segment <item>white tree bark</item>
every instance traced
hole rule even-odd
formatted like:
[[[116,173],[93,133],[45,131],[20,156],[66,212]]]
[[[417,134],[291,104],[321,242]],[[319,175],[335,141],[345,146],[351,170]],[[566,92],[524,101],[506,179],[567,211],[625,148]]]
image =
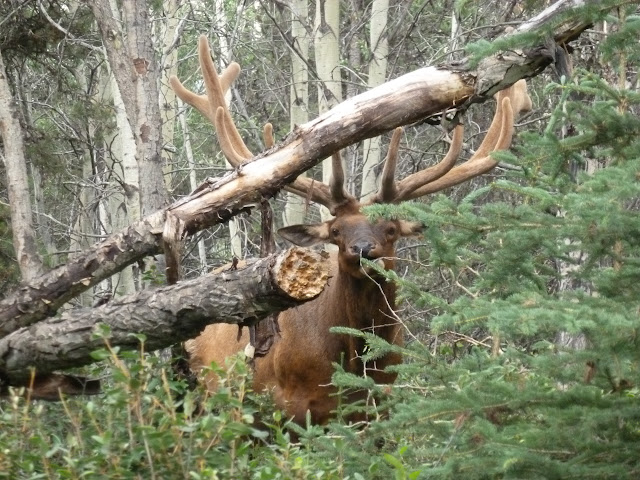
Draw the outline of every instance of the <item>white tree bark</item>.
[[[323,114],[342,101],[342,87],[339,43],[340,27],[340,2],[329,0],[316,0],[315,32],[314,45],[315,52],[316,68],[319,79],[318,92],[319,113]],[[323,162],[322,166],[323,172],[323,183],[329,184],[332,174],[331,159],[327,158]],[[321,210],[321,216],[324,220],[332,217],[324,206]]]
[[[136,142],[128,120],[125,106],[117,82],[109,69],[103,71],[104,79],[104,100],[110,99],[113,103],[116,114],[117,131],[113,134],[115,138],[106,135],[104,149],[106,153],[105,164],[113,173],[110,178],[109,191],[104,199],[104,209],[108,213],[102,225],[107,230],[102,233],[106,234],[123,229],[133,221],[138,221],[141,217],[140,182],[140,173],[136,159]],[[136,276],[131,266],[120,272],[112,281],[113,295],[128,295],[136,292]]]
[[[140,177],[146,180],[140,184],[141,211],[143,215],[152,212],[166,204],[166,192],[164,187],[161,150],[162,146],[160,118],[158,100],[158,64],[153,48],[148,6],[145,0],[131,0],[123,2],[120,11],[115,3],[108,0],[96,0],[89,3],[92,9],[100,30],[110,67],[117,84],[136,145],[135,153]]]
[[[45,256],[49,258],[57,253],[57,247],[56,247],[51,234],[51,220],[44,214],[46,210],[45,208],[44,183],[45,179],[41,173],[41,168],[32,162],[27,165],[27,169],[30,174],[30,183],[32,202],[32,213],[34,233],[38,240],[38,245],[42,252],[40,256]],[[32,92],[23,85],[15,85],[15,100],[21,109],[22,120],[27,129],[33,127],[33,123]]]
[[[292,79],[290,89],[290,126],[293,131],[297,125],[305,124],[309,119],[309,95],[308,68],[307,64],[309,56],[310,36],[308,29],[308,0],[292,0],[290,4],[291,20],[291,33],[293,45],[290,51],[291,61]],[[286,203],[283,215],[283,225],[301,224],[304,220],[306,209],[305,200],[294,194],[285,193]]]
[[[386,78],[388,58],[388,48],[387,27],[389,0],[373,0],[372,5],[372,10],[370,22],[370,34],[371,56],[369,67],[368,86],[372,88],[382,84]],[[378,176],[375,168],[380,164],[382,155],[381,148],[381,137],[374,137],[363,142],[363,156],[364,162],[362,176],[361,199],[367,200],[378,191]]]
[[[162,124],[162,137],[163,143],[161,151],[164,174],[165,188],[170,194],[173,190],[173,174],[174,162],[173,158],[174,154],[173,141],[177,118],[176,101],[176,96],[168,81],[171,75],[177,75],[178,47],[177,39],[181,24],[179,16],[179,8],[177,0],[163,0],[163,9],[165,13],[165,17],[156,30],[160,30],[160,39],[156,41],[161,47],[159,98],[160,112]]]
[[[146,215],[166,205],[167,199],[163,176],[162,150],[163,146],[158,88],[160,73],[160,68],[152,43],[151,22],[149,18],[149,8],[146,0],[129,0],[122,3],[124,24],[126,28],[126,40],[131,63],[129,77],[133,79],[135,94],[134,106],[136,111],[135,121],[132,125],[136,146],[139,175],[145,181],[140,183],[141,215]],[[122,79],[118,78],[118,73],[114,71],[118,84],[122,84]]]
[[[139,178],[145,181],[137,183],[139,189],[136,193],[124,183],[125,195],[139,195],[141,215],[146,215],[163,207],[168,203],[163,177],[162,151],[163,143],[158,98],[159,66],[152,43],[151,22],[149,18],[149,9],[146,0],[130,0],[122,3],[120,11],[116,2],[105,0],[96,0],[89,3],[99,28],[111,71],[114,75],[135,143],[135,156]],[[154,261],[160,274],[164,274],[165,265],[163,256],[156,256]]]
[[[43,273],[42,261],[38,253],[33,223],[31,202],[22,130],[19,123],[18,116],[9,86],[8,79],[2,56],[0,51],[0,133],[4,145],[2,156],[6,169],[9,202],[13,236],[13,245],[23,281],[29,282]]]

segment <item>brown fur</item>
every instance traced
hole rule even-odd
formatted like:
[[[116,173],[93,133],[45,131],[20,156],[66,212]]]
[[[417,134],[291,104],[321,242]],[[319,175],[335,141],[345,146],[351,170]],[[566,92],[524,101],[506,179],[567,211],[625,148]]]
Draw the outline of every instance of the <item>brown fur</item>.
[[[100,380],[92,380],[81,377],[63,374],[53,373],[44,375],[37,375],[30,379],[14,386],[19,388],[16,391],[31,399],[36,399],[54,401],[60,400],[61,396],[70,395],[95,395],[100,393]],[[4,397],[9,395],[9,388],[0,382],[0,397]]]
[[[276,405],[299,423],[303,423],[309,410],[312,423],[323,424],[330,418],[338,403],[335,386],[330,385],[335,363],[342,363],[346,371],[359,375],[367,375],[379,383],[393,383],[396,374],[383,371],[387,366],[401,363],[400,354],[389,354],[365,366],[360,358],[365,346],[363,340],[352,336],[330,333],[330,327],[345,326],[373,333],[398,346],[403,344],[402,328],[392,311],[395,306],[395,285],[376,277],[373,271],[366,271],[360,264],[360,249],[370,249],[366,256],[372,259],[381,259],[386,269],[393,269],[395,252],[394,245],[399,237],[418,233],[421,228],[419,224],[403,221],[381,221],[373,225],[359,211],[360,205],[352,202],[338,210],[333,221],[318,225],[288,227],[280,231],[285,237],[304,245],[329,240],[339,246],[339,252],[330,255],[331,277],[328,285],[317,299],[280,314],[278,321],[282,333],[267,355],[255,360],[254,388],[260,391],[272,389]],[[192,367],[200,368],[214,362],[223,365],[225,358],[244,349],[249,340],[245,332],[238,342],[236,326],[223,324],[209,325],[200,336],[190,342],[187,348],[192,355]],[[214,389],[217,379],[210,374],[207,378],[208,387]]]

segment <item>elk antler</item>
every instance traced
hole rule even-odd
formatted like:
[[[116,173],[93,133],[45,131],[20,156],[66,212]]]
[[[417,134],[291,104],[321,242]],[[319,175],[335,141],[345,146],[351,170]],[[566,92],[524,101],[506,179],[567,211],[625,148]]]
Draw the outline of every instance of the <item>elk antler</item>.
[[[240,72],[240,66],[233,61],[219,76],[212,59],[209,44],[206,36],[200,35],[198,45],[198,55],[207,95],[199,95],[186,89],[175,75],[170,78],[170,84],[180,99],[197,109],[214,125],[222,151],[230,164],[236,167],[253,157],[241,137],[234,123],[224,98],[225,93]],[[299,177],[292,183],[284,188],[288,191],[330,208],[333,203],[329,186],[309,178]],[[273,146],[272,127],[267,123],[263,132],[265,143],[268,147]]]
[[[459,166],[454,166],[462,147],[463,128],[460,124],[455,128],[448,153],[438,164],[411,175],[400,181],[394,180],[399,146],[402,129],[398,128],[394,131],[383,171],[380,190],[369,203],[395,203],[420,197],[456,185],[490,170],[498,164],[489,154],[493,151],[505,149],[510,145],[514,128],[514,112],[521,113],[531,109],[531,100],[527,93],[525,80],[520,80],[510,87],[496,94],[497,108],[491,125],[482,143],[471,158]],[[203,35],[199,37],[198,52],[207,95],[199,95],[186,89],[174,75],[169,81],[177,95],[198,110],[213,123],[223,152],[230,163],[236,167],[253,157],[240,136],[223,96],[240,72],[238,63],[231,63],[219,76],[213,63],[207,38]],[[327,207],[333,212],[338,206],[357,200],[344,190],[344,174],[339,153],[334,153],[333,158],[333,175],[330,185],[305,177],[299,177],[284,188],[290,192]],[[265,143],[268,147],[273,145],[272,127],[267,123],[263,132]]]
[[[460,125],[455,128],[449,151],[443,160],[434,166],[413,174],[398,182],[394,180],[401,129],[396,129],[391,141],[381,181],[381,188],[371,202],[376,203],[395,203],[416,198],[445,189],[487,172],[494,168],[498,162],[490,157],[491,152],[508,148],[511,143],[514,127],[514,111],[519,114],[531,110],[532,103],[524,80],[520,80],[510,87],[496,94],[497,106],[493,120],[482,143],[471,158],[461,165],[453,167],[462,145],[462,129]]]

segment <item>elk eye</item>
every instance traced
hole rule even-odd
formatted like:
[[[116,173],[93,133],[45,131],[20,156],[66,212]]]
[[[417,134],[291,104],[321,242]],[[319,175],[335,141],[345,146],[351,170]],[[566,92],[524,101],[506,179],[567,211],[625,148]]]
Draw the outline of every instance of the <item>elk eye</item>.
[[[392,236],[396,234],[396,228],[395,226],[391,226],[389,228],[388,226],[386,233],[388,234],[386,235]]]
[[[337,228],[333,228],[332,227],[331,232],[334,237],[339,235],[339,230]]]

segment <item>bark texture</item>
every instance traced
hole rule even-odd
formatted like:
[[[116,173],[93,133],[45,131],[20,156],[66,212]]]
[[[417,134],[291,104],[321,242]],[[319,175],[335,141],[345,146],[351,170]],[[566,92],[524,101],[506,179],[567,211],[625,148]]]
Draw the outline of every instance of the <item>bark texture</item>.
[[[7,185],[13,234],[13,244],[21,274],[24,281],[30,281],[42,274],[42,262],[38,253],[33,225],[30,194],[22,130],[13,101],[3,60],[0,53],[0,138],[3,142],[3,159],[5,163],[7,175]]]
[[[232,269],[156,289],[147,289],[136,294],[118,299],[96,308],[81,308],[67,311],[58,317],[48,319],[28,328],[21,328],[0,340],[0,383],[19,384],[29,380],[32,367],[40,375],[61,369],[83,365],[93,362],[92,352],[104,346],[104,338],[95,334],[99,325],[108,325],[110,332],[109,343],[128,349],[139,349],[139,340],[132,332],[146,335],[145,346],[146,350],[156,350],[196,336],[210,323],[232,323],[240,325],[251,325],[272,313],[282,311],[316,297],[326,285],[330,268],[322,254],[296,247],[279,254],[248,262],[242,268]]]
[[[122,3],[121,12],[112,11],[113,5],[107,0],[96,0],[88,3],[92,9],[101,33],[110,66],[116,80],[136,143],[136,157],[140,178],[144,178],[144,182],[140,182],[140,196],[142,215],[148,214],[166,205],[166,192],[164,187],[162,157],[162,129],[158,98],[158,90],[159,68],[152,42],[151,20],[149,16],[149,9],[146,0],[130,0]],[[121,21],[117,22],[120,14]]]

